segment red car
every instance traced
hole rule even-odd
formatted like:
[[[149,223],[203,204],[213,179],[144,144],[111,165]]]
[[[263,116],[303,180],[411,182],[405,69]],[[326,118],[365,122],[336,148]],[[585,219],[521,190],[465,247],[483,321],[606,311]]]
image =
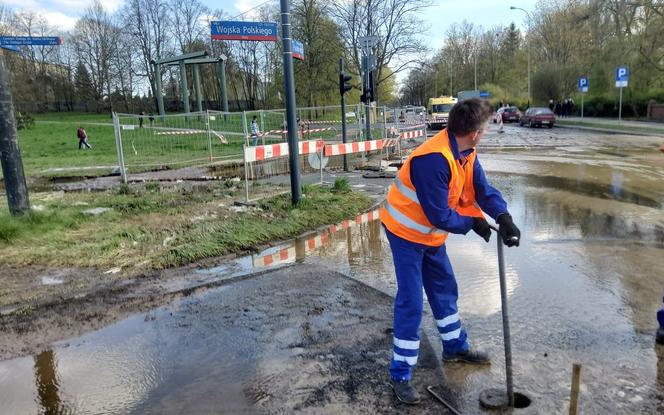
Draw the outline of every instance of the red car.
[[[518,122],[522,114],[517,107],[512,106],[508,107],[503,107],[498,110],[496,114],[502,116],[503,123],[514,122]],[[495,124],[497,121],[497,116],[493,119]]]
[[[535,126],[547,126],[551,129],[555,123],[555,115],[549,108],[539,107],[535,107],[533,108],[529,108],[519,120],[519,125],[522,126],[527,125],[532,128]]]

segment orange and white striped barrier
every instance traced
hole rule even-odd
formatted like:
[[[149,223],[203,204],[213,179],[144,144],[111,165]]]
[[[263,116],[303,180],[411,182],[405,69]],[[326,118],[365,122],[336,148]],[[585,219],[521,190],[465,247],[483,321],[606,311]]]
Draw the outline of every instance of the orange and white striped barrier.
[[[266,145],[245,147],[244,151],[246,162],[253,162],[286,156],[289,154],[288,143],[278,143],[276,144]],[[311,140],[309,141],[302,141],[298,143],[299,147],[299,154],[301,155],[305,154],[318,153],[323,149],[324,143],[322,140]]]
[[[198,134],[207,133],[207,131],[205,130],[176,130],[174,131],[164,131],[156,132],[155,135],[187,135]]]
[[[330,156],[363,152],[378,150],[382,149],[383,145],[383,139],[374,140],[355,142],[349,143],[333,144],[325,145],[324,156]]]
[[[296,258],[296,252],[295,245],[287,248],[282,249],[275,253],[254,258],[253,263],[254,267],[263,267],[272,266],[294,261]]]
[[[329,121],[321,120],[309,120],[307,121],[301,121],[301,123],[306,124],[331,124],[342,123],[342,121],[340,120],[327,120]]]
[[[424,136],[424,131],[422,130],[416,130],[414,131],[406,131],[401,133],[400,136],[401,139],[410,139]]]
[[[388,148],[393,147],[397,145],[399,139],[395,138],[391,138],[393,139],[384,139],[383,142],[383,148]]]
[[[302,133],[304,134],[308,134],[312,133],[321,132],[332,130],[332,128],[316,128],[318,129],[313,129],[303,130]]]
[[[374,210],[357,216],[355,219],[345,220],[339,224],[331,225],[319,234],[304,241],[304,248],[306,254],[328,244],[330,241],[330,235],[342,230],[368,223],[378,219],[379,217],[379,210]],[[276,252],[253,258],[252,262],[255,267],[264,267],[277,265],[292,262],[296,259],[296,249],[295,244]]]

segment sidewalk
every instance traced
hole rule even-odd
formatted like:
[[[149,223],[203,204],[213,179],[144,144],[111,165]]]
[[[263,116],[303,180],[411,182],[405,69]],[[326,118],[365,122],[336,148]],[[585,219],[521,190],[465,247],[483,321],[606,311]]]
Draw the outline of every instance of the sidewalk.
[[[588,129],[600,131],[609,132],[632,133],[645,134],[664,135],[664,123],[660,123],[648,121],[621,120],[605,118],[591,117],[569,117],[565,118],[557,118],[556,122],[557,126]]]

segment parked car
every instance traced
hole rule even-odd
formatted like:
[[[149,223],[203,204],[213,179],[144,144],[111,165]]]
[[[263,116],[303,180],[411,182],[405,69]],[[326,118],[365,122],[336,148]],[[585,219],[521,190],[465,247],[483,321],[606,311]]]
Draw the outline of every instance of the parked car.
[[[503,123],[514,122],[519,122],[522,115],[518,108],[513,106],[511,107],[502,107],[497,111],[497,115],[501,115]],[[497,123],[497,118],[498,117],[494,118],[494,123]]]
[[[531,128],[535,126],[547,126],[551,129],[554,125],[556,120],[555,115],[549,108],[541,107],[536,107],[530,108],[520,117],[519,124],[521,126],[527,125]]]

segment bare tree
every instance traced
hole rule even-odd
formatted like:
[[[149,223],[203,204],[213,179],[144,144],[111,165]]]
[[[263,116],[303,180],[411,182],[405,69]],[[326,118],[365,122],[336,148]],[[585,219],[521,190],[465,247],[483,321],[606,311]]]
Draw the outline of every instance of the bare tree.
[[[334,2],[332,13],[341,29],[341,37],[350,51],[350,57],[352,66],[357,74],[361,65],[361,52],[358,38],[369,35],[376,35],[381,39],[376,55],[376,65],[378,69],[377,86],[386,79],[411,68],[421,61],[421,55],[426,52],[426,48],[417,36],[422,33],[424,25],[419,17],[431,3],[425,0],[350,0],[342,2]],[[388,65],[392,71],[383,71]]]
[[[203,26],[205,17],[210,13],[209,9],[197,0],[171,0],[170,7],[172,18],[172,29],[181,53],[192,52],[191,48],[195,41],[200,40],[204,40],[205,36],[209,30],[209,26]]]

